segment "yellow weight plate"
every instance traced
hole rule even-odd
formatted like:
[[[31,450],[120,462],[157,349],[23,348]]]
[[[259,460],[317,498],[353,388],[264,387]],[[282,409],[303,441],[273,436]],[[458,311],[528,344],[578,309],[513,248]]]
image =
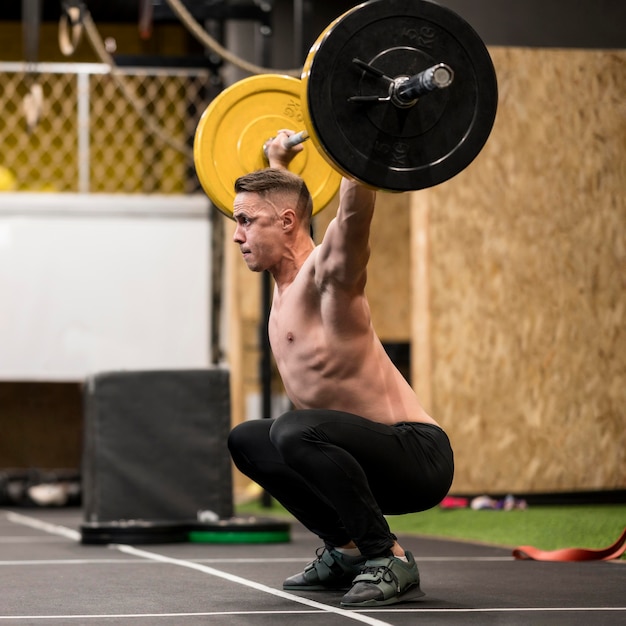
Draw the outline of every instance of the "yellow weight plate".
[[[194,140],[194,161],[198,177],[204,190],[219,210],[232,218],[234,195],[234,182],[239,176],[268,166],[263,153],[263,144],[283,127],[299,131],[303,129],[304,119],[300,96],[300,82],[297,78],[275,74],[264,74],[243,79],[224,90],[210,103],[199,121]],[[288,168],[303,178],[311,193],[313,200],[313,214],[320,212],[332,199],[338,190],[341,175],[332,168],[312,145],[305,143],[304,150],[294,157]]]

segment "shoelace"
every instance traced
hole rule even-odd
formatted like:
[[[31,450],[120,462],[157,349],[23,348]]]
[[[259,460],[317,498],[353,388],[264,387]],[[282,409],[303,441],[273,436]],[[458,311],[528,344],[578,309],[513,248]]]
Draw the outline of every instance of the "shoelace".
[[[327,562],[323,561],[323,556],[328,549],[323,546],[316,548],[316,560],[311,562],[305,567],[305,571],[314,570],[320,575],[317,569],[318,564],[322,565],[329,569],[331,573],[335,575],[339,575],[343,574],[343,570],[339,564],[332,558],[332,563],[328,564]]]
[[[322,546],[317,548],[315,553],[316,555],[316,560],[315,560],[310,563],[305,567],[305,571],[312,570],[310,569],[315,569],[316,565],[322,562],[322,557],[324,553],[325,549],[326,548]]]
[[[398,593],[401,591],[400,583],[398,578],[392,570],[388,566],[382,565],[376,566],[366,566],[361,570],[361,574],[370,574],[377,580],[372,584],[376,584],[381,581],[394,585]]]

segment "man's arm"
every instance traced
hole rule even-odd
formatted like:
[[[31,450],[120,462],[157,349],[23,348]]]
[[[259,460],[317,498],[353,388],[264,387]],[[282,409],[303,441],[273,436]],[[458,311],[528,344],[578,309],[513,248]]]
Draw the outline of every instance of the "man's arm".
[[[336,217],[330,222],[322,242],[319,247],[316,263],[316,277],[324,281],[329,279],[344,288],[363,291],[366,281],[366,269],[370,254],[369,237],[375,204],[376,192],[344,177],[341,183],[339,195],[339,206]]]
[[[366,276],[366,268],[370,253],[369,242],[370,227],[375,204],[376,192],[344,177],[341,183],[339,193],[339,206],[336,217],[330,223],[318,250],[316,261],[316,279],[322,282],[332,281],[345,288],[361,290],[365,288]],[[277,132],[277,136],[266,144],[266,152],[270,167],[287,168],[290,162],[304,148],[301,144],[285,149],[281,143],[295,131],[283,129]]]

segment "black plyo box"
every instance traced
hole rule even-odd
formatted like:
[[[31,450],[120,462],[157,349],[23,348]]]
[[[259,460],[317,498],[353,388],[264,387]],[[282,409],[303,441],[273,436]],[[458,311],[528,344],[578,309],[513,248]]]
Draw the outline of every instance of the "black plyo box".
[[[196,519],[198,511],[213,511],[220,519],[233,516],[231,463],[226,443],[230,425],[230,404],[229,371],[217,368],[207,370],[129,371],[99,373],[86,380],[84,390],[84,436],[82,485],[84,520],[90,522],[125,520],[171,521]]]

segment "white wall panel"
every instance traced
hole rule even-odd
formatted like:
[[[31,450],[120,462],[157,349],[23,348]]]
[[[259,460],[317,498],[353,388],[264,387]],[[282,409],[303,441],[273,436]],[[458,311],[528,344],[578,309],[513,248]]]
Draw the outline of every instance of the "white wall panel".
[[[105,370],[168,369],[207,367],[209,359],[210,315],[210,267],[208,201],[204,196],[140,196],[61,194],[0,194],[0,380],[82,380],[85,376]]]

